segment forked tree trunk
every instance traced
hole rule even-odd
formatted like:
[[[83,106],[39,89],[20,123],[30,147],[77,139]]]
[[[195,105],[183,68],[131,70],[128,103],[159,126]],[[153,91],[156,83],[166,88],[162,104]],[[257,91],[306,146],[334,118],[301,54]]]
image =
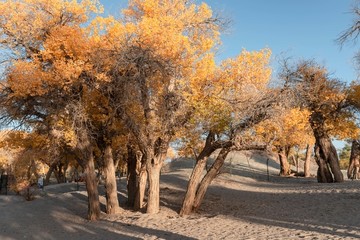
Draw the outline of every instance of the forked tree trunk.
[[[316,161],[319,167],[318,172],[318,182],[343,182],[344,180],[343,175],[340,168],[338,156],[335,148],[330,139],[324,126],[325,124],[324,118],[322,114],[318,112],[314,112],[310,118],[310,123],[313,130],[316,141],[315,147],[315,151]],[[331,170],[330,172],[329,167]]]
[[[182,205],[182,207],[180,211],[180,216],[183,216],[188,215],[192,212],[193,208],[194,201],[196,196],[196,192],[204,171],[208,158],[208,156],[203,156],[197,160],[196,164],[193,170],[189,180],[186,192]]]
[[[128,198],[127,202],[128,206],[134,207],[137,190],[137,162],[136,153],[134,147],[129,144],[128,143],[127,150],[128,148],[127,165],[127,184]]]
[[[322,182],[325,183],[329,182],[333,182],[333,178],[328,165],[327,163],[321,155],[320,148],[316,143],[315,145],[315,157],[318,167],[317,174],[317,178],[318,182]]]
[[[328,137],[322,137],[317,139],[317,145],[319,146],[320,150],[320,157],[322,158],[328,163],[332,173],[334,182],[342,182],[344,181],[342,172],[341,171],[337,154],[336,150],[332,143],[330,138]],[[329,178],[330,182],[333,182],[330,180]]]
[[[100,209],[99,200],[98,187],[95,170],[94,159],[93,155],[91,150],[90,152],[89,150],[89,155],[88,159],[85,160],[84,169],[85,176],[86,186],[88,197],[88,219],[91,220],[98,220],[100,216]]]
[[[104,152],[104,172],[105,178],[106,200],[106,213],[109,214],[115,214],[119,212],[120,210],[117,191],[117,185],[116,180],[114,163],[112,149],[111,145],[107,145]]]
[[[200,183],[198,190],[197,190],[195,198],[192,209],[193,211],[198,209],[200,206],[203,200],[208,187],[216,176],[219,174],[222,167],[229,152],[230,152],[230,148],[222,148],[220,152],[213,164]]]
[[[212,144],[215,136],[211,131],[207,137],[206,143],[203,149],[199,155],[197,156],[196,163],[193,170],[189,180],[187,188],[180,212],[180,216],[183,216],[188,215],[192,212],[193,208],[194,201],[196,196],[196,192],[204,171],[208,158],[208,157],[217,149],[212,147]]]
[[[279,147],[278,150],[278,155],[280,163],[280,176],[289,176],[290,174],[290,165],[288,161],[287,155],[284,147]]]
[[[351,149],[351,153],[349,161],[349,167],[348,165],[347,175],[349,179],[360,179],[360,145],[359,141],[355,140],[353,140]]]
[[[146,169],[146,165],[144,164],[142,164],[137,177],[137,181],[136,194],[134,204],[134,210],[137,211],[143,208],[144,204],[145,195],[146,191],[146,187],[148,178],[148,175]]]
[[[308,144],[306,150],[306,154],[304,162],[304,175],[305,177],[309,177],[311,176],[310,169],[310,165],[312,152],[313,146],[312,146]]]
[[[215,134],[210,131],[206,139],[205,145],[201,152],[196,158],[196,163],[190,177],[180,212],[180,216],[185,216],[191,214],[193,210],[196,193],[198,189],[208,159],[211,154],[216,150],[221,147],[222,144],[216,144],[215,138]]]

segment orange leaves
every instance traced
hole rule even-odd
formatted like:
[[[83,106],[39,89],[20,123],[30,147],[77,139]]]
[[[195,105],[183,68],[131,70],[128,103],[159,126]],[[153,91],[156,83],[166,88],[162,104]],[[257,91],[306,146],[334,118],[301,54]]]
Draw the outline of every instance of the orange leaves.
[[[264,49],[260,51],[249,52],[245,50],[234,59],[225,60],[222,64],[222,68],[224,69],[222,77],[224,84],[230,84],[232,89],[235,91],[243,91],[246,86],[252,86],[258,90],[262,90],[266,88],[271,76],[271,67],[270,69],[269,64],[271,53],[271,49]]]
[[[17,60],[9,70],[8,83],[14,93],[15,96],[40,96],[45,94],[53,88],[61,88],[66,89],[67,85],[71,84],[79,79],[80,73],[92,70],[92,66],[89,62],[90,50],[89,42],[85,39],[80,28],[65,26],[54,28],[49,34],[48,38],[44,42],[42,50],[34,56],[32,61],[27,61]]]
[[[315,140],[309,123],[310,112],[306,109],[302,110],[298,108],[294,108],[283,112],[279,112],[279,115],[274,117],[259,124],[256,128],[257,135],[263,138],[264,141],[268,142],[273,141],[273,145],[278,146],[293,146],[304,147],[308,144],[313,144]]]
[[[18,60],[14,60],[12,67],[9,70],[8,81],[14,96],[40,96],[45,94],[50,91],[53,87],[66,90],[69,84],[79,79],[80,74],[85,71],[89,71],[93,68],[89,61],[91,45],[80,25],[86,21],[90,13],[95,12],[101,12],[101,7],[97,0],[84,0],[80,2],[73,0],[69,1],[63,0],[24,0],[16,1],[8,0],[0,3],[0,37],[4,46],[10,49],[11,53],[16,56]]]
[[[220,67],[216,67],[213,55],[206,55],[196,66],[193,77],[191,80],[191,93],[189,100],[195,108],[197,112],[197,118],[201,121],[205,121],[214,130],[215,126],[218,130],[226,128],[231,120],[238,115],[239,109],[243,108],[249,104],[266,90],[271,74],[271,70],[269,66],[271,52],[268,48],[263,50],[250,52],[244,50],[235,59],[228,59],[223,62]]]
[[[54,28],[50,33],[44,44],[44,48],[41,52],[42,61],[48,62],[50,67],[44,70],[54,72],[55,77],[52,81],[58,81],[58,84],[68,84],[77,80],[82,72],[91,71],[93,65],[89,63],[91,45],[85,37],[83,32],[80,28],[76,27],[63,26]]]
[[[51,79],[51,75],[46,73],[42,71],[36,63],[24,61],[16,61],[14,65],[10,70],[8,77],[8,82],[9,87],[13,90],[13,95],[17,97],[22,96],[27,96],[44,95],[48,91],[44,84],[48,79]]]
[[[194,60],[199,58],[202,54],[210,50],[217,44],[219,39],[218,26],[210,20],[212,13],[210,8],[205,4],[198,6],[189,4],[182,0],[163,1],[159,0],[133,0],[129,2],[129,7],[123,11],[127,19],[132,19],[132,22],[135,22],[136,32],[135,30],[136,38],[135,42],[142,46],[146,46],[156,51],[159,56],[170,59],[178,63],[185,64],[191,64]]]
[[[77,59],[84,61],[84,62],[88,60],[89,52],[89,44],[84,35],[82,30],[79,27],[61,26],[53,28],[49,34],[49,35],[44,43],[44,49],[42,53],[43,60],[48,61],[54,61],[59,60],[66,61],[70,60]]]
[[[8,0],[0,2],[0,37],[2,41],[7,43],[9,47],[13,50],[20,47],[26,50],[27,54],[36,53],[36,50],[41,50],[41,45],[46,38],[50,30],[57,26],[63,26],[78,25],[87,21],[89,15],[93,12],[101,12],[101,7],[97,0],[85,0],[78,2],[74,0],[70,1],[62,0],[21,0],[17,1],[13,0]],[[15,54],[23,54],[20,51]]]
[[[360,135],[360,130],[356,123],[356,119],[353,115],[352,113],[348,113],[344,112],[340,114],[335,118],[330,118],[325,121],[325,128],[329,131],[330,135],[336,137],[336,138],[341,140],[346,139],[358,139]]]

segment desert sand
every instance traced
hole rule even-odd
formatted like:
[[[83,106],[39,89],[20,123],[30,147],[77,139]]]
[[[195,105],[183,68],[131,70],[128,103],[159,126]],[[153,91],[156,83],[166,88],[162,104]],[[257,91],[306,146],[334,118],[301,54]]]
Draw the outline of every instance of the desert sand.
[[[360,239],[360,181],[347,180],[343,183],[329,184],[318,184],[315,178],[287,177],[289,178],[277,177],[279,165],[276,160],[270,159],[268,169],[265,156],[247,153],[247,155],[239,154],[231,154],[223,171],[210,187],[199,212],[184,218],[178,216],[187,182],[191,172],[192,160],[181,159],[175,160],[166,166],[161,176],[161,213],[154,215],[150,215],[125,208],[120,214],[109,216],[102,212],[101,221],[91,222],[86,220],[87,207],[85,186],[81,183],[78,190],[76,183],[58,184],[46,186],[43,192],[38,190],[35,201],[25,201],[22,197],[14,195],[0,195],[0,240],[21,239],[131,239]],[[125,207],[125,178],[120,178],[119,183],[120,204]],[[102,209],[104,210],[105,197],[101,196]],[[100,191],[104,188],[100,185]]]

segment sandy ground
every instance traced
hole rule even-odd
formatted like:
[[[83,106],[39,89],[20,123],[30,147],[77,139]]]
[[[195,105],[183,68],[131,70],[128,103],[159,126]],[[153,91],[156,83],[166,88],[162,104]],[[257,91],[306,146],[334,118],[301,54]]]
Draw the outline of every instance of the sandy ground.
[[[35,200],[29,202],[16,195],[0,196],[0,239],[100,239],[360,239],[360,181],[349,181],[339,184],[318,184],[314,178],[278,178],[278,162],[269,160],[269,178],[267,174],[266,158],[258,155],[247,156],[232,154],[229,158],[223,173],[214,181],[207,194],[199,212],[186,218],[179,217],[177,213],[179,210],[193,162],[189,160],[178,160],[169,164],[162,175],[161,194],[161,212],[154,216],[125,209],[119,215],[109,216],[103,213],[100,222],[90,222],[85,219],[87,210],[86,193],[84,185],[79,185],[79,191],[74,183],[47,186],[43,192],[39,191]],[[125,205],[125,178],[119,180],[119,193],[121,205]],[[105,198],[101,196],[102,207],[104,211]]]

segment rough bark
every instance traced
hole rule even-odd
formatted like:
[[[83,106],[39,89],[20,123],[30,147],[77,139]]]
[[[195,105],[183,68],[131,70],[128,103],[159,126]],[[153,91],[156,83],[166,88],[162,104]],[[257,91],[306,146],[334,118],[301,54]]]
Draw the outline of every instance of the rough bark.
[[[188,215],[192,212],[193,208],[193,205],[198,187],[209,156],[217,149],[212,146],[214,139],[215,135],[211,132],[210,132],[207,137],[205,145],[203,149],[199,155],[197,156],[196,163],[193,170],[189,180],[185,196],[183,201],[181,210],[180,211],[180,216],[183,216]]]
[[[291,172],[290,169],[290,165],[288,161],[287,155],[284,147],[279,147],[278,150],[278,155],[280,163],[280,176],[289,176]]]
[[[106,201],[106,213],[109,214],[115,214],[119,212],[120,208],[117,193],[117,185],[116,180],[114,163],[112,149],[111,145],[107,145],[104,152],[104,171],[105,179]]]
[[[220,173],[220,170],[223,165],[228,154],[231,150],[230,148],[222,148],[220,152],[213,164],[200,183],[197,191],[196,194],[193,205],[192,210],[197,210],[200,206],[203,200],[208,187],[216,176]]]
[[[146,212],[150,214],[154,214],[159,212],[160,206],[160,173],[162,165],[162,161],[156,160],[155,160],[150,163],[147,164],[147,168],[149,184],[148,195],[147,210]]]
[[[353,140],[351,149],[351,153],[349,161],[349,167],[348,165],[347,175],[349,179],[360,179],[360,144],[358,140]]]
[[[128,144],[127,148],[128,152],[127,157],[127,186],[128,198],[127,202],[128,206],[134,207],[137,190],[137,177],[138,179],[137,172],[137,164],[136,151],[134,147],[132,145]]]
[[[308,144],[306,150],[306,154],[304,162],[304,175],[305,177],[309,177],[311,176],[310,171],[310,165],[312,152],[313,146],[312,146]]]
[[[316,161],[319,167],[318,172],[318,182],[343,182],[344,180],[343,175],[340,168],[339,161],[336,149],[332,143],[330,138],[325,129],[325,122],[324,118],[320,112],[314,112],[310,118],[310,123],[313,130],[316,141],[315,146],[315,151]],[[329,167],[331,170],[330,172]]]
[[[329,137],[321,137],[316,140],[318,146],[320,150],[320,157],[324,159],[326,163],[328,163],[330,168],[333,175],[334,182],[342,182],[344,181],[342,172],[341,171],[339,164],[339,162],[336,150]],[[330,182],[332,182],[329,177]]]
[[[98,187],[95,170],[94,159],[93,155],[91,150],[91,154],[89,154],[89,158],[85,161],[84,170],[85,176],[86,186],[88,197],[88,219],[91,220],[98,220],[100,216],[100,209],[99,200]]]
[[[93,152],[93,148],[90,139],[89,135],[85,129],[79,129],[78,134],[78,138],[79,138],[75,153],[77,156],[77,160],[84,170],[86,186],[88,197],[88,220],[98,220],[100,216],[100,208],[98,188],[98,182],[96,177],[95,168],[95,162]]]
[[[326,183],[328,182],[332,182],[334,181],[328,165],[324,158],[321,156],[321,152],[320,148],[316,143],[315,145],[315,159],[318,166],[317,174],[317,178],[318,182]]]
[[[180,216],[185,216],[191,214],[194,209],[199,207],[205,195],[207,189],[211,182],[217,175],[217,173],[223,165],[226,157],[228,153],[232,150],[264,150],[266,146],[253,145],[255,146],[237,146],[231,141],[222,142],[220,141],[214,141],[214,135],[210,132],[208,136],[204,147],[200,154],[198,155],[196,163],[191,176],[189,180],[187,189],[180,212]],[[216,150],[222,148],[217,158],[203,179],[202,178],[206,163],[209,156]]]
[[[146,187],[148,178],[148,175],[146,170],[146,166],[144,163],[141,167],[137,177],[137,181],[136,194],[134,204],[134,210],[137,211],[143,208],[145,200]]]

